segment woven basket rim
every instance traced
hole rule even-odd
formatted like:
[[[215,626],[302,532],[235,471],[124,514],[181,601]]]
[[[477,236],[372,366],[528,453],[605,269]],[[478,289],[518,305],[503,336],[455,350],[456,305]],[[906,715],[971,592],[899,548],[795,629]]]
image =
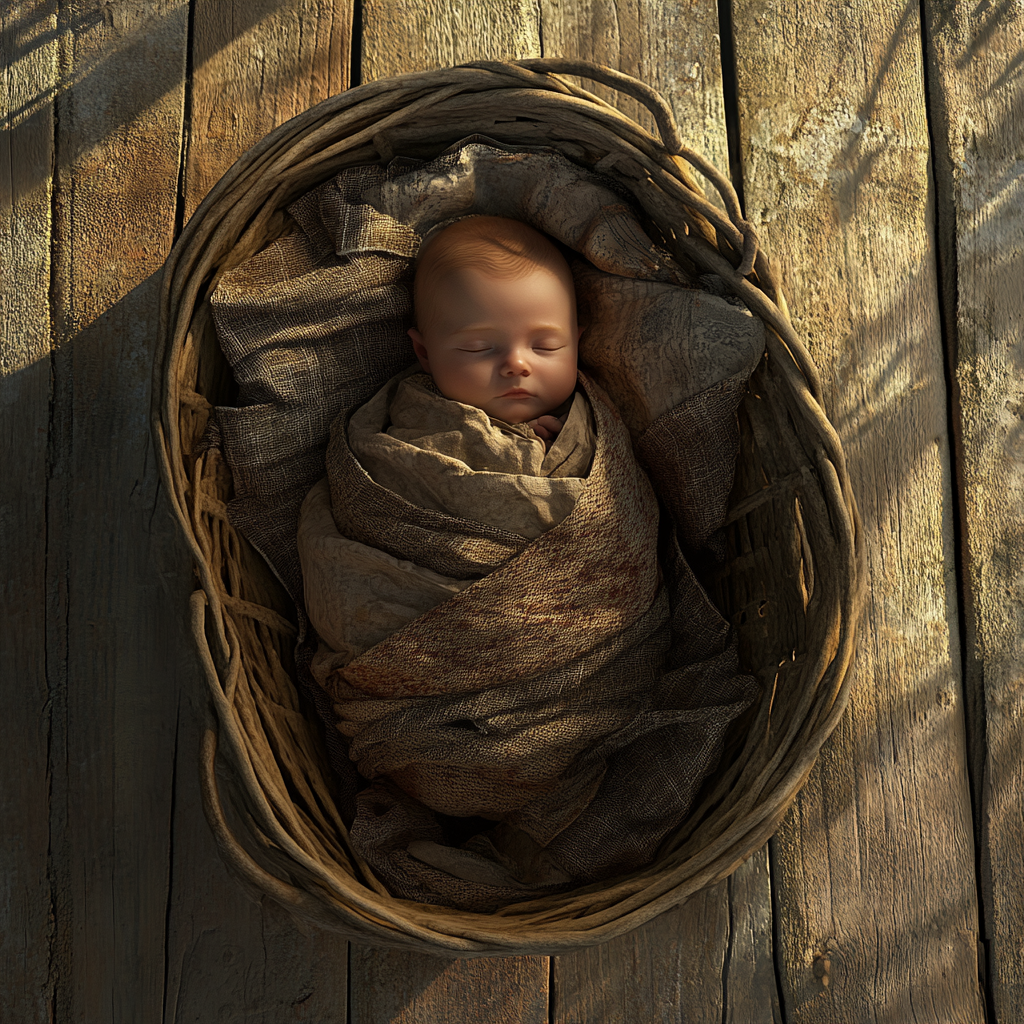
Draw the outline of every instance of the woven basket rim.
[[[367,942],[459,956],[561,953],[605,941],[646,922],[734,869],[769,838],[806,779],[822,744],[836,726],[849,698],[855,629],[864,603],[866,573],[862,531],[839,438],[824,412],[820,378],[812,359],[790,322],[783,292],[729,181],[702,156],[685,146],[669,105],[650,87],[615,70],[583,61],[547,58],[512,62],[479,62],[371,82],[326,100],[272,131],[236,161],[198,207],[169,255],[164,268],[159,336],[154,371],[152,426],[165,489],[191,551],[200,581],[191,603],[191,618],[212,706],[201,757],[204,808],[223,858],[253,891],[271,896],[298,916]],[[719,241],[716,249],[698,234],[676,239],[685,255],[722,278],[767,327],[768,355],[792,411],[815,440],[815,466],[833,534],[841,579],[836,596],[832,642],[818,653],[816,702],[782,739],[786,749],[763,772],[768,798],[729,821],[712,844],[681,860],[671,854],[635,874],[487,914],[429,906],[394,898],[305,856],[277,822],[250,761],[227,691],[238,663],[228,602],[196,535],[179,425],[182,406],[197,399],[183,388],[176,372],[204,291],[229,259],[257,249],[275,211],[294,198],[289,189],[309,190],[310,159],[322,161],[324,181],[336,172],[334,146],[375,147],[378,163],[389,144],[387,132],[417,112],[453,100],[467,102],[496,90],[533,99],[540,108],[558,110],[612,137],[613,128],[626,140],[608,152],[641,162]],[[223,758],[261,818],[262,837],[294,864],[284,879],[246,849],[228,820],[215,766]],[[559,76],[586,77],[637,99],[653,113],[660,140],[597,97]],[[718,189],[724,208],[712,204],[696,184],[690,169],[697,169]],[[344,120],[364,125],[349,135],[338,134]]]

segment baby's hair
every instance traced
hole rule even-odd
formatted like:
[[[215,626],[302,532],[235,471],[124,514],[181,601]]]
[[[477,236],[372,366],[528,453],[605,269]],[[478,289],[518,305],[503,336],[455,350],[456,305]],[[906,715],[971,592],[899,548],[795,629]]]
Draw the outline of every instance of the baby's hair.
[[[428,310],[435,285],[450,271],[472,267],[499,278],[512,279],[524,276],[537,269],[547,270],[566,283],[572,295],[573,290],[571,273],[564,257],[555,244],[541,232],[520,221],[496,216],[474,216],[456,222],[435,235],[420,254],[415,267],[414,294],[414,309],[418,324]]]

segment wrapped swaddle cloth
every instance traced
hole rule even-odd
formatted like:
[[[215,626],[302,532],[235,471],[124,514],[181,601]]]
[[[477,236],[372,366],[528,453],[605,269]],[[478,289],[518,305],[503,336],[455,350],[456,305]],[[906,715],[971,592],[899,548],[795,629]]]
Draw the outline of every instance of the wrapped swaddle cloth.
[[[670,607],[684,601],[687,619],[707,617],[707,608],[690,575],[675,565],[668,592],[658,563],[658,500],[634,456],[628,432],[608,398],[584,376],[565,427],[548,452],[528,428],[499,425],[480,410],[440,397],[423,373],[402,374],[350,418],[338,417],[327,456],[328,478],[307,497],[299,530],[307,612],[322,639],[311,670],[334,703],[337,729],[350,739],[349,756],[373,786],[361,793],[351,835],[356,850],[399,892],[423,900],[441,897],[464,906],[492,905],[538,887],[592,880],[643,865],[687,810],[698,785],[718,757],[722,730],[748,702],[752,692],[719,628],[719,644],[696,662],[682,652],[695,634],[672,639]],[[458,818],[477,816],[502,824],[459,849],[446,844],[444,829],[430,811]],[[663,796],[637,803],[638,778],[661,777]]]
[[[397,896],[485,911],[560,886],[585,883],[641,867],[684,819],[703,781],[718,763],[726,732],[753,699],[756,684],[739,670],[730,630],[690,568],[714,564],[739,442],[735,413],[764,344],[761,322],[703,289],[646,238],[627,202],[597,177],[550,153],[509,152],[474,139],[429,164],[346,171],[295,206],[302,233],[288,236],[225,277],[212,303],[221,342],[240,380],[263,404],[220,410],[219,438],[237,484],[231,518],[267,554],[300,608],[299,669],[335,742],[333,762],[352,793],[351,845]],[[520,218],[587,256],[573,265],[581,314],[580,381],[568,421],[548,453],[528,428],[502,425],[473,408],[442,398],[423,374],[394,365],[403,351],[399,266],[432,227],[478,212]],[[314,318],[331,289],[338,295],[333,321]],[[379,307],[382,320],[351,318],[362,307]],[[353,301],[343,290],[365,280]]]
[[[484,411],[441,397],[430,377],[414,369],[402,372],[352,418],[346,431],[352,454],[376,484],[418,507],[482,523],[531,541],[563,520],[575,506],[593,457],[594,432],[588,404],[582,395],[575,396],[565,426],[549,450],[529,427],[492,420]],[[474,581],[445,575],[340,534],[332,512],[329,480],[325,478],[312,489],[303,506],[298,535],[307,614],[331,657],[319,656],[313,663],[313,674],[322,685],[331,666],[343,665],[440,602],[468,587]],[[493,562],[481,566],[480,576],[496,567],[512,553],[504,547]],[[345,532],[359,533],[356,523]]]

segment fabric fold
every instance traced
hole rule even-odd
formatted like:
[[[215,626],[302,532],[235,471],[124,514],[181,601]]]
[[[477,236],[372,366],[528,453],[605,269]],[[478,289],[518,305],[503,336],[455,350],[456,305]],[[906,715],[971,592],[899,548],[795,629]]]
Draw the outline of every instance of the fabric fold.
[[[371,785],[359,795],[350,840],[395,892],[413,899],[484,910],[550,888],[590,881],[642,866],[684,814],[719,755],[724,731],[753,698],[753,682],[739,673],[724,622],[680,565],[665,580],[659,559],[659,504],[634,454],[629,433],[609,398],[583,374],[567,423],[561,452],[472,408],[439,397],[422,376],[406,370],[361,409],[336,419],[327,455],[328,477],[307,497],[300,534],[308,614],[322,641],[310,668],[332,703],[335,729],[349,740],[348,755]],[[324,602],[309,581],[321,578],[307,532],[316,508],[322,526],[328,489],[337,549],[362,573],[369,557],[386,560],[397,602],[379,621],[408,620],[383,637],[336,611],[353,605],[351,593]],[[529,493],[544,529],[516,532],[480,521]],[[691,599],[703,644],[691,644],[685,665],[673,657],[674,605]],[[466,843],[451,840],[451,821],[480,818],[480,832]],[[586,476],[541,476],[545,467],[561,473],[566,449]]]

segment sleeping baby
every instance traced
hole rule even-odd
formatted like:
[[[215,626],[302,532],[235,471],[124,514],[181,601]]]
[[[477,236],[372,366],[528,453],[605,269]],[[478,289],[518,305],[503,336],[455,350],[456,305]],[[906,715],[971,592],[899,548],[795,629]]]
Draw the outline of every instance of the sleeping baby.
[[[351,415],[346,433],[349,448],[375,483],[419,508],[475,520],[531,541],[564,519],[576,503],[593,455],[593,424],[586,397],[576,393],[578,329],[571,270],[550,239],[518,220],[480,216],[459,221],[437,233],[425,247],[415,267],[414,302],[417,327],[408,330],[418,364],[392,379],[371,401]],[[323,537],[338,517],[325,479],[309,493],[299,531],[307,612],[319,634],[335,651],[355,656],[424,611],[470,583],[403,566],[395,592],[380,576],[392,563],[365,551],[356,538],[334,537],[346,563],[359,556],[370,559],[342,589],[323,551]],[[421,576],[418,587],[409,587],[411,573]],[[315,535],[321,545],[315,553],[309,548]]]
[[[652,859],[665,835],[683,819],[703,778],[717,760],[723,729],[751,699],[750,681],[736,675],[735,651],[725,643],[727,629],[670,543],[664,572],[659,562],[659,508],[649,481],[635,459],[629,433],[606,394],[577,369],[578,328],[572,274],[554,243],[518,220],[479,216],[458,221],[430,238],[418,261],[414,285],[415,328],[409,331],[418,364],[395,376],[365,405],[342,413],[332,427],[326,475],[309,493],[302,507],[298,538],[307,614],[320,640],[310,671],[333,703],[335,728],[347,739],[349,756],[369,784],[359,793],[351,846],[396,896],[472,909],[489,909],[532,895],[638,868]],[[700,645],[678,630],[681,625],[700,631]]]
[[[572,276],[564,258],[548,239],[522,222],[496,217],[475,217],[455,223],[435,236],[418,260],[414,287],[414,307],[419,327],[409,331],[419,363],[445,397],[480,409],[498,421],[513,424],[526,423],[542,439],[549,442],[558,434],[566,417],[553,415],[575,391],[577,378],[577,345],[579,336]]]

